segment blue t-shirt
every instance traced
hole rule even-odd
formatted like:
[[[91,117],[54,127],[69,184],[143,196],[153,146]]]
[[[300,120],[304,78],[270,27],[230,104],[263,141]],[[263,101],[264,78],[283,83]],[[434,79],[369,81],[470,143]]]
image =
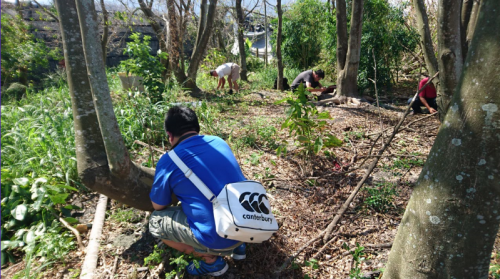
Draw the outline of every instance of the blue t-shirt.
[[[223,249],[235,245],[237,241],[222,238],[217,234],[214,220],[212,204],[182,172],[166,153],[160,159],[157,165],[154,181],[150,195],[151,200],[155,203],[161,205],[169,205],[171,201],[171,193],[175,194],[181,203],[182,208],[187,217],[188,222],[193,233],[200,244],[213,249]],[[227,143],[218,136],[197,135],[183,141],[175,148],[175,152],[181,159],[210,189],[217,196],[226,184],[246,180],[235,157]]]

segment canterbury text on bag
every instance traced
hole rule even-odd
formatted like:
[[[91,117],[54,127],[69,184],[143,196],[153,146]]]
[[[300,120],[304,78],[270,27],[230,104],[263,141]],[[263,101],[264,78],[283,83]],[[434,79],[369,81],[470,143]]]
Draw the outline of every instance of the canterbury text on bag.
[[[173,161],[190,181],[194,184],[213,205],[216,230],[219,236],[230,239],[244,242],[259,243],[268,240],[278,229],[278,224],[271,210],[269,202],[264,188],[258,181],[243,181],[227,184],[216,197],[211,191],[184,163],[173,150],[167,153]]]

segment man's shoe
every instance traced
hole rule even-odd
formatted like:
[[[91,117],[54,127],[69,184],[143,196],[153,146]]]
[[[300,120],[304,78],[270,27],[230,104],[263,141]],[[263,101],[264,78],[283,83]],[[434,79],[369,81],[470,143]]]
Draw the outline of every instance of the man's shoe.
[[[224,260],[222,257],[218,256],[215,262],[211,264],[208,264],[203,261],[198,261],[199,263],[199,268],[196,268],[196,265],[191,261],[187,267],[187,272],[191,275],[200,276],[205,275],[216,276],[220,276],[224,274],[228,269],[228,265]]]
[[[247,244],[243,243],[242,244],[234,249],[232,254],[231,257],[235,260],[244,260],[246,257],[246,245]]]

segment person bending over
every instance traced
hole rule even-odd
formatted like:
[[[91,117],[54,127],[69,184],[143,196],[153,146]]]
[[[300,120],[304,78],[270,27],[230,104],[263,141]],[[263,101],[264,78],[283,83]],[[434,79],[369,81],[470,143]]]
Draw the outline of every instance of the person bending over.
[[[151,215],[149,222],[149,229],[153,236],[160,239],[167,245],[186,254],[190,254],[201,258],[198,269],[192,261],[187,267],[187,272],[192,275],[204,275],[219,276],[227,272],[228,266],[222,256],[231,256],[235,259],[240,260],[245,258],[245,243],[220,237],[217,233],[213,213],[213,205],[184,174],[166,153],[157,164],[154,181],[150,194],[150,198],[155,210]],[[176,106],[169,109],[164,122],[164,127],[170,141],[176,153],[181,159],[210,189],[213,193],[218,195],[225,185],[232,182],[246,180],[238,163],[227,143],[219,137],[199,134],[200,128],[197,116],[193,110],[185,107]],[[169,206],[173,203],[172,194],[181,202],[181,206]]]
[[[325,77],[324,72],[320,69],[315,71],[311,70],[305,71],[299,74],[294,80],[291,86],[292,91],[294,91],[298,88],[301,83],[305,83],[304,85],[306,89],[310,92],[321,92],[327,89],[323,87],[319,81]],[[318,88],[315,87],[320,87]]]
[[[437,97],[436,89],[433,83],[431,82],[421,91],[412,106],[413,114],[417,114],[422,113],[421,106],[425,106],[431,114],[436,112],[437,110],[436,95]],[[428,76],[424,76],[426,77],[419,82],[419,90],[428,82],[429,78]],[[408,104],[411,104],[412,98],[408,99]]]
[[[215,77],[219,77],[218,86],[217,85],[217,90],[222,89],[224,89],[225,81],[225,76],[227,76],[228,81],[230,90],[230,94],[232,93],[233,85],[234,83],[234,88],[238,93],[239,87],[237,81],[240,77],[240,68],[237,64],[233,63],[226,63],[221,65],[214,70],[210,71],[210,75]]]

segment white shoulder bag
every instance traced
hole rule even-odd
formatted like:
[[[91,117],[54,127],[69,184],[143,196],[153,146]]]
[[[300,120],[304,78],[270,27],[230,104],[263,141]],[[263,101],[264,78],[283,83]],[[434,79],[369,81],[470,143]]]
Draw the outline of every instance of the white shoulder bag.
[[[264,187],[258,182],[249,180],[226,184],[217,197],[212,192],[199,178],[191,169],[189,169],[173,150],[167,153],[173,161],[190,181],[194,184],[207,199],[212,202],[217,234],[224,238],[252,243],[259,243],[268,240],[278,229],[278,224],[271,210],[269,202]]]

